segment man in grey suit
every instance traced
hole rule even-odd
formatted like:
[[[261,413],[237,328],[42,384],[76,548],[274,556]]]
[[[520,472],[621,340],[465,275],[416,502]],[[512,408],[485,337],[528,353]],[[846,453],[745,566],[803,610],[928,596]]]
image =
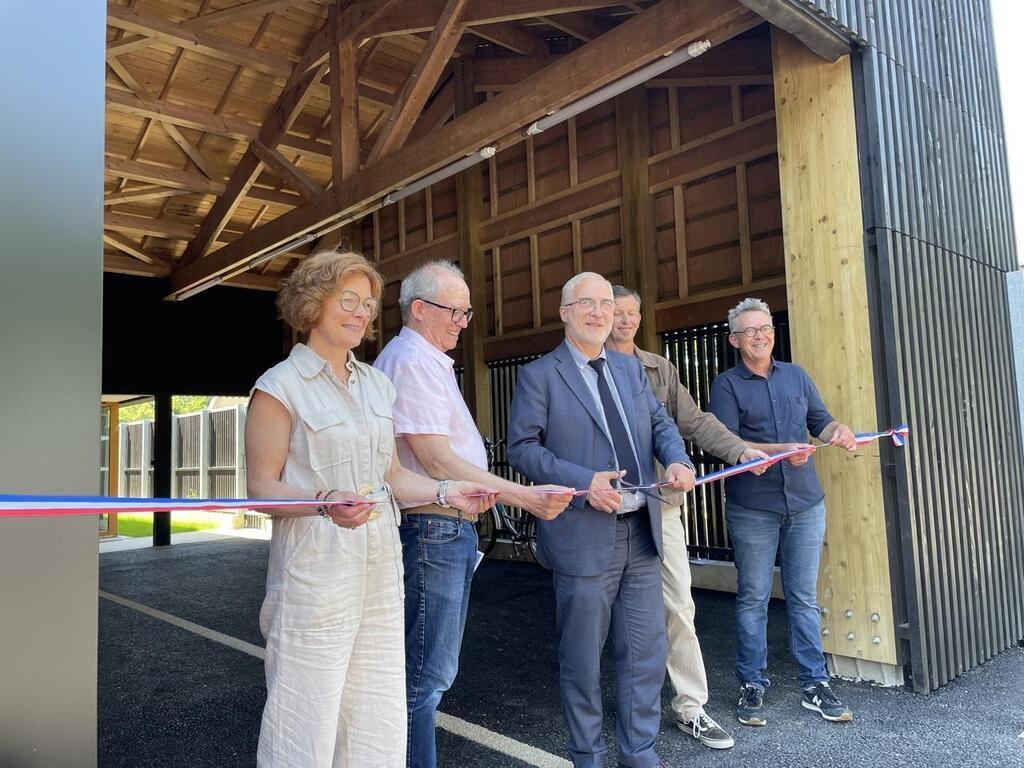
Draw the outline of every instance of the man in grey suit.
[[[660,695],[665,673],[665,624],[660,572],[662,511],[658,492],[630,491],[629,487],[657,483],[655,458],[666,468],[665,479],[674,490],[689,491],[694,485],[694,471],[675,425],[652,393],[638,360],[603,348],[612,326],[615,305],[611,283],[595,273],[582,273],[571,278],[562,289],[560,315],[565,327],[565,341],[551,353],[520,370],[511,409],[507,453],[511,465],[535,483],[554,483],[590,492],[577,498],[554,520],[538,522],[538,557],[553,572],[557,619],[562,706],[570,734],[569,753],[575,768],[601,768],[607,745],[601,734],[603,720],[600,683],[600,655],[610,627],[615,651],[618,710],[616,728],[620,765],[635,768],[663,765],[653,748],[660,724]]]

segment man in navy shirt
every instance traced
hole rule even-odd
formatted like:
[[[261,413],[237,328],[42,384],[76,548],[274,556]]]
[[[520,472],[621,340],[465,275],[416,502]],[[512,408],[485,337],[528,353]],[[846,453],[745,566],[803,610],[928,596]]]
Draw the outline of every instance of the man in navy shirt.
[[[773,360],[774,329],[768,304],[758,299],[746,298],[728,313],[729,343],[739,351],[741,362],[717,377],[711,388],[710,411],[727,427],[750,446],[772,454],[805,447],[807,451],[775,465],[759,478],[747,473],[726,479],[726,511],[728,531],[733,545],[738,581],[736,604],[737,641],[737,676],[741,685],[737,714],[741,724],[766,725],[764,698],[767,687],[767,611],[777,550],[780,558],[782,586],[786,598],[791,652],[799,667],[803,706],[831,721],[852,721],[853,715],[830,688],[823,650],[816,590],[819,561],[825,529],[824,495],[814,469],[807,434],[854,452],[857,443],[852,431],[832,417],[807,373],[799,366]]]

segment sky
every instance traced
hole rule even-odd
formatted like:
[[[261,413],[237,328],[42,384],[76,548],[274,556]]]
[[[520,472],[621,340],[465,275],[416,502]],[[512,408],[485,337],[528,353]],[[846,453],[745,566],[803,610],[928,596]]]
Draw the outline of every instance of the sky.
[[[1011,182],[1011,194],[1013,200],[1018,263],[1024,266],[1024,94],[1020,85],[1024,77],[1024,48],[1019,39],[1021,32],[1024,28],[1024,2],[1020,0],[991,0],[996,48],[996,52]]]

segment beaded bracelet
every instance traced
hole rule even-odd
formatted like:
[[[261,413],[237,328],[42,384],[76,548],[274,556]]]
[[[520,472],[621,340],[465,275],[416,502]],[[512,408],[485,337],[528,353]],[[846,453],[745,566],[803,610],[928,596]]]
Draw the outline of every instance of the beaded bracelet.
[[[330,495],[337,491],[337,489],[325,490],[322,489],[317,492],[315,499],[327,501]],[[322,517],[328,517],[329,509],[329,505],[325,504],[321,504],[316,507],[317,514]]]

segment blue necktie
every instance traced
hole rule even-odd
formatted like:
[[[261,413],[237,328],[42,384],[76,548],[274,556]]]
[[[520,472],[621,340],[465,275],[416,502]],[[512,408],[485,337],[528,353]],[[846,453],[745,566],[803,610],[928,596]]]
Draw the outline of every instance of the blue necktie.
[[[599,358],[587,362],[598,373],[598,390],[602,406],[614,449],[618,462],[618,470],[626,470],[623,482],[638,486],[641,482],[641,476],[627,431],[619,412],[607,381],[604,375],[605,359]]]

